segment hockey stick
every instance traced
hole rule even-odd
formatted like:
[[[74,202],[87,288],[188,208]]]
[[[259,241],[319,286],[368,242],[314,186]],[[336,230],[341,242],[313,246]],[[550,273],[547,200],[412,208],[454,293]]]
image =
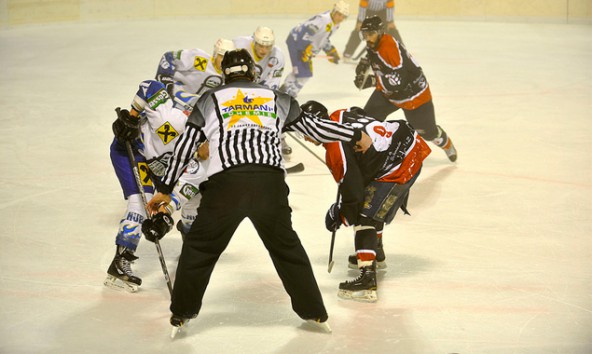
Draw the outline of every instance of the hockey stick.
[[[333,258],[334,242],[335,244],[336,229],[332,231],[331,241],[329,257],[328,266],[328,273],[331,273],[334,263]],[[339,201],[339,195],[340,197],[339,188],[339,184],[338,187],[336,201],[336,205]]]
[[[303,164],[301,163],[299,163],[295,165],[290,167],[285,168],[285,169],[288,174],[301,172],[305,169]]]
[[[309,152],[316,158],[324,164],[326,165],[325,161],[322,159],[314,152],[302,142],[294,136],[291,132],[287,132],[288,135],[306,150]]]
[[[355,60],[359,60],[362,56],[362,55],[366,53],[366,47],[363,47],[361,51],[354,57],[351,59]]]
[[[129,161],[135,178],[136,184],[139,190],[144,206],[146,213],[146,217],[149,217],[150,213],[147,207],[148,202],[142,186],[141,179],[138,168],[132,149],[130,141],[125,140],[125,144]],[[166,264],[164,258],[160,244],[157,238],[154,242],[156,247],[159,258],[164,275],[171,296],[172,298],[172,285]],[[119,117],[120,114],[120,107],[116,108],[116,112]]]

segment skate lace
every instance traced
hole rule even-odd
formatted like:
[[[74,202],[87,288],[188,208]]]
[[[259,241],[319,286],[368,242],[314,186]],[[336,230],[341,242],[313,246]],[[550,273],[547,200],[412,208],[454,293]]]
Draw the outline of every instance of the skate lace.
[[[117,263],[118,263],[119,269],[126,275],[131,277],[133,274],[131,268],[131,262],[124,258],[125,257],[120,257]]]
[[[365,275],[367,271],[366,269],[362,268],[361,271],[360,275],[356,278],[352,280],[346,281],[346,284],[352,284],[361,281],[362,279]]]

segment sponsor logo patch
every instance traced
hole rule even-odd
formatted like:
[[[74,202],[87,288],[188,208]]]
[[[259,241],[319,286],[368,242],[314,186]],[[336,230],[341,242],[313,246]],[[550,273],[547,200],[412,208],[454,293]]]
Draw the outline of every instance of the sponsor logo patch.
[[[194,59],[194,63],[193,65],[196,70],[200,71],[205,72],[208,63],[208,59],[205,58],[200,56],[196,56]]]
[[[166,145],[179,136],[179,134],[169,122],[167,121],[156,130],[156,132],[161,140]]]

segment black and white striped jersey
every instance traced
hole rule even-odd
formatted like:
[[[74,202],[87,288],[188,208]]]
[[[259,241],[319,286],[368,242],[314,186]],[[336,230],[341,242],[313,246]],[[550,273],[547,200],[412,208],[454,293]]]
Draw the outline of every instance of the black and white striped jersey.
[[[206,92],[198,101],[188,119],[186,129],[175,146],[174,154],[165,173],[161,192],[169,194],[179,177],[197,149],[198,142],[206,138],[209,142],[209,161],[206,175],[211,176],[232,167],[247,164],[257,164],[283,169],[284,165],[281,150],[280,138],[282,131],[295,131],[309,136],[320,142],[344,141],[349,142],[353,140],[356,133],[352,126],[301,114],[300,108],[296,100],[287,94],[247,81],[235,81]]]

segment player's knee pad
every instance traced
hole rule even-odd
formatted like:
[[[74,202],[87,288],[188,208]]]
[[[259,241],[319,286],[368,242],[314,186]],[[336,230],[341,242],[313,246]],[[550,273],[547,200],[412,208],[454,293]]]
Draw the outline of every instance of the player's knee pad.
[[[140,194],[136,194],[128,196],[128,202],[127,209],[120,222],[118,233],[116,239],[116,244],[120,245],[135,251],[140,240],[141,236],[141,225],[146,217],[145,207],[142,198]],[[147,198],[151,198],[150,194]]]

